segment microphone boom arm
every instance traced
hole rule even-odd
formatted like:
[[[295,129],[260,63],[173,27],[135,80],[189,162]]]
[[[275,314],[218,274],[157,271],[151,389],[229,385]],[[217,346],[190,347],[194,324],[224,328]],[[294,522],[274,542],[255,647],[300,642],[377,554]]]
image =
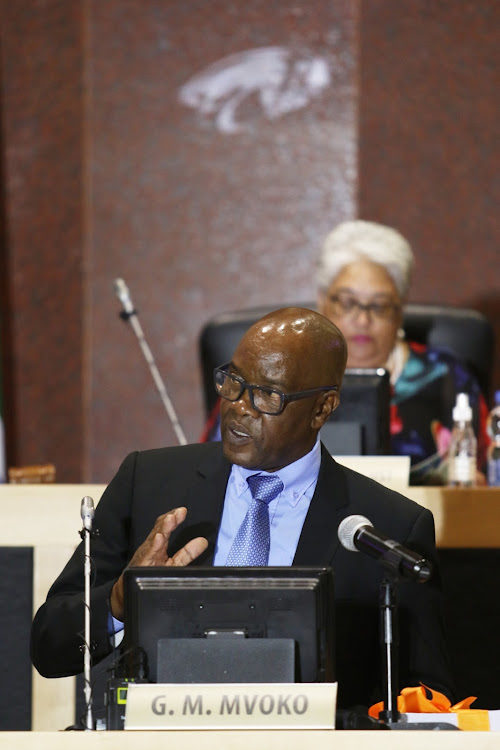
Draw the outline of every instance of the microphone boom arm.
[[[122,304],[124,310],[120,315],[125,321],[130,323],[135,333],[146,361],[149,367],[152,376],[177,438],[180,445],[187,445],[187,440],[179,421],[173,405],[157,367],[150,348],[147,342],[136,311],[133,306],[128,288],[123,279],[119,278],[114,281],[115,292]]]

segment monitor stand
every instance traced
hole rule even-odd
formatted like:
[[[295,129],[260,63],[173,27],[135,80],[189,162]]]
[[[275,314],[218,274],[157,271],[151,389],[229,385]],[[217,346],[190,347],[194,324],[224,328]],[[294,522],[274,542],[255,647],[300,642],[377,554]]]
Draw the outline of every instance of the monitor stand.
[[[295,643],[293,639],[251,638],[223,634],[197,638],[176,638],[160,639],[158,643],[157,670],[157,683],[292,683],[296,681],[295,670]]]

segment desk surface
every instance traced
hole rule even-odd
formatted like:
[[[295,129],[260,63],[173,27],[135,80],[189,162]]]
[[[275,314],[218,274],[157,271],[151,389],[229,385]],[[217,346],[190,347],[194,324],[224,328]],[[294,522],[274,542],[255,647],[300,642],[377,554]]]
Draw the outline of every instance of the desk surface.
[[[336,731],[316,730],[228,731],[108,732],[6,732],[0,734],[0,748],[7,750],[90,750],[102,748],[106,750],[156,750],[163,746],[177,750],[253,750],[257,747],[261,750],[301,750],[308,746],[317,750],[398,750],[403,746],[407,750],[451,750],[498,750],[500,740],[498,732],[428,731],[408,730],[386,731]]]

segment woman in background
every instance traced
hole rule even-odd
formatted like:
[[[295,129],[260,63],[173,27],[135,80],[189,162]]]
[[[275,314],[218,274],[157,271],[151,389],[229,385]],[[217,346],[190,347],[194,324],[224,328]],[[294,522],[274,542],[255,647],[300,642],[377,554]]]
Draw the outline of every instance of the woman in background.
[[[410,244],[397,230],[374,222],[355,220],[341,223],[328,234],[322,246],[317,265],[318,310],[336,324],[344,334],[348,347],[347,368],[385,368],[390,373],[391,389],[391,452],[395,455],[409,455],[411,460],[410,484],[445,484],[447,480],[447,452],[451,437],[452,415],[457,393],[466,392],[473,412],[473,424],[478,443],[478,483],[485,484],[485,478],[481,470],[485,466],[488,441],[486,430],[487,406],[478,384],[466,367],[449,352],[405,340],[403,328],[403,306],[407,298],[414,260]],[[217,403],[205,427],[201,441],[220,439],[218,405]]]
[[[484,467],[488,442],[486,431],[487,405],[472,374],[450,353],[405,340],[403,328],[403,306],[407,298],[414,260],[411,248],[406,239],[395,229],[372,222],[357,220],[342,223],[328,234],[323,244],[317,266],[318,310],[338,325],[348,342],[348,368],[372,368],[383,367],[389,371],[392,389],[391,406],[391,446],[393,454],[411,456],[411,484],[441,484],[446,482],[446,454],[451,437],[452,411],[458,392],[467,392],[473,412],[475,430],[478,440],[478,467]]]

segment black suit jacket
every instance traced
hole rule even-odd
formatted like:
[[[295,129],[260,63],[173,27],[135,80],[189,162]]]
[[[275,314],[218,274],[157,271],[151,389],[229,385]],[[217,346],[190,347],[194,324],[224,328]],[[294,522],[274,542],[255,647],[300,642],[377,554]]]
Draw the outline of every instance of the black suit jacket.
[[[436,572],[427,584],[404,582],[399,585],[399,605],[400,655],[399,684],[401,688],[421,682],[454,698],[444,639],[439,575],[437,567],[432,514],[409,499],[335,462],[323,448],[318,482],[299,540],[293,564],[304,566],[332,566],[335,576],[336,656],[340,706],[367,705],[383,698],[383,672],[380,661],[379,590],[384,571],[379,563],[363,554],[347,551],[339,543],[337,531],[340,520],[352,514],[363,514],[383,533],[420,553],[433,563]],[[92,548],[91,630],[93,663],[97,663],[111,651],[108,629],[109,599],[111,588],[137,548],[145,539],[158,516],[175,507],[187,506],[187,519],[171,537],[169,551],[173,553],[193,537],[204,536],[209,540],[208,550],[192,564],[211,565],[231,466],[223,456],[220,442],[131,453],[124,461],[97,505],[93,527]],[[83,656],[80,648],[83,641],[83,548],[81,544],[49,591],[47,599],[36,615],[32,629],[32,660],[39,672],[46,677],[68,676],[83,671]]]

